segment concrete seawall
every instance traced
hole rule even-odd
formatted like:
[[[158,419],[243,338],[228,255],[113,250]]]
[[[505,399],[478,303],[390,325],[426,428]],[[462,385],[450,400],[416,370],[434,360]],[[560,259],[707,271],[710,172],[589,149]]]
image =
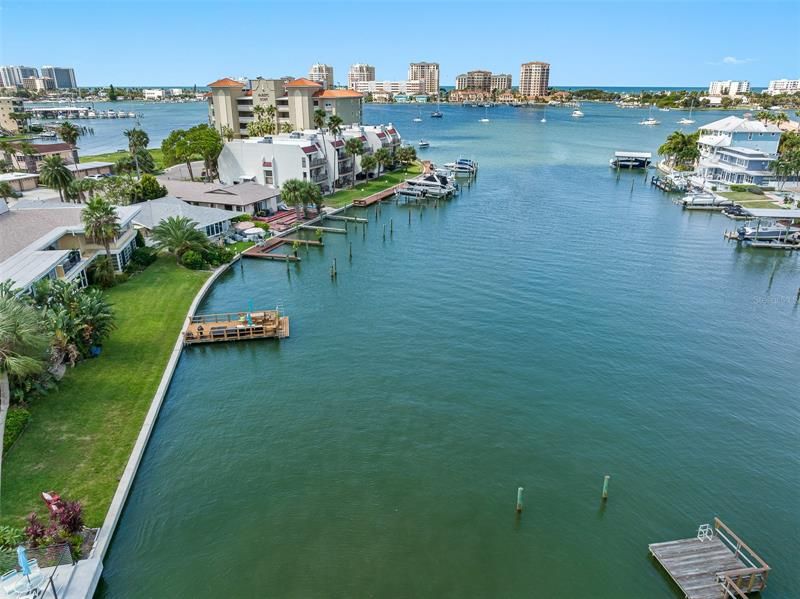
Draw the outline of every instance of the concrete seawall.
[[[183,349],[183,334],[187,325],[188,317],[194,315],[200,303],[221,274],[241,258],[238,254],[233,261],[216,269],[203,285],[196,295],[188,311],[180,332],[171,352],[169,359],[138,436],[103,523],[91,552],[87,559],[78,562],[67,585],[59,595],[63,599],[92,599],[101,576],[104,558],[109,546],[151,435]]]

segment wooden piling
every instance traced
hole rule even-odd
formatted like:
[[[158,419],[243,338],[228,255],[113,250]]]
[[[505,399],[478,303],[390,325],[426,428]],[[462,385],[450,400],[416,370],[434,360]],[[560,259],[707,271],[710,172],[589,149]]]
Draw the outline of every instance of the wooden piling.
[[[409,227],[411,224],[411,211],[409,208],[408,215],[408,221]]]
[[[393,219],[390,219],[390,233],[393,233]]]
[[[516,511],[518,514],[522,512],[523,507],[523,503],[522,499],[523,495],[523,487],[518,487],[517,494],[516,507]]]
[[[605,475],[604,478],[603,486],[602,491],[602,498],[603,500],[607,500],[608,496],[608,489],[609,485],[610,475]]]
[[[796,303],[800,303],[800,289],[799,287],[797,292],[796,299]]]
[[[352,259],[352,242],[349,242],[349,258]]]
[[[386,236],[386,225],[384,222],[383,227],[383,239],[385,242]]]

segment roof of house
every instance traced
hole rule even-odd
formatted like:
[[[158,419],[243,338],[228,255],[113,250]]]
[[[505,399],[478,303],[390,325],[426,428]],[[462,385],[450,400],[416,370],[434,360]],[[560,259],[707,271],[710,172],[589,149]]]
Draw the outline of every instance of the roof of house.
[[[338,89],[340,90],[322,90],[315,93],[314,97],[326,99],[355,98],[363,98],[363,94],[352,90]]]
[[[53,143],[51,144],[31,144],[32,148],[39,154],[43,154],[60,152],[73,150],[73,146],[67,143]]]
[[[228,185],[212,183],[181,181],[159,178],[160,183],[166,187],[170,196],[190,202],[222,204],[241,206],[247,206],[262,200],[269,199],[280,195],[280,191],[251,181]]]
[[[212,88],[233,87],[242,88],[245,86],[242,82],[234,80],[230,78],[223,78],[209,84],[208,83],[208,87]]]
[[[774,133],[780,133],[781,129],[777,126],[771,123],[765,125],[762,121],[743,118],[731,115],[722,119],[700,126],[699,130],[709,130],[727,132]]]
[[[34,173],[17,172],[1,173],[0,176],[0,181],[11,181],[22,180],[32,178],[38,178],[39,175]]]
[[[74,172],[93,169],[109,167],[113,167],[115,165],[111,162],[97,161],[91,161],[89,162],[84,162],[77,164],[72,164],[66,165],[69,170]]]
[[[197,228],[202,228],[215,223],[226,221],[241,215],[237,212],[209,207],[194,206],[178,198],[169,196],[140,203],[141,210],[134,218],[134,223],[142,226],[148,229],[152,229],[165,219],[172,217],[186,217],[197,223]]]
[[[316,87],[320,88],[323,86],[317,82],[310,80],[306,78],[299,78],[293,80],[286,83],[286,87]]]
[[[16,207],[0,215],[0,261],[4,261],[25,248],[33,242],[52,231],[61,227],[76,227],[81,226],[81,213],[82,207],[72,204],[67,206],[30,209],[20,209]]]

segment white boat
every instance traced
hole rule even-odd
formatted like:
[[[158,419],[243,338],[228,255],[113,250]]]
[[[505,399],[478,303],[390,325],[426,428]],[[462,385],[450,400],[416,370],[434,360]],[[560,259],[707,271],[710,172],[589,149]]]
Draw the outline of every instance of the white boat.
[[[128,117],[133,118],[137,117],[135,116],[137,115],[133,112],[128,112]]]
[[[87,113],[87,118],[96,118],[97,115],[96,114],[94,110],[89,110]]]
[[[670,108],[668,107],[664,107],[659,109],[661,111],[667,112],[670,111]]]
[[[545,105],[544,109],[544,113],[542,118],[540,121],[541,123],[545,123],[547,122],[546,115],[546,111],[547,105]]]
[[[643,120],[639,122],[640,125],[651,126],[659,125],[660,123],[661,122],[652,117],[648,117],[648,118]]]
[[[609,162],[611,168],[626,168],[630,169],[639,168],[646,168],[650,165],[652,154],[648,152],[616,151],[614,157]]]
[[[775,221],[771,221],[763,222],[759,221],[754,224],[756,225],[748,224],[737,229],[740,240],[783,240],[794,234],[800,232],[800,227],[793,225],[788,225]]]
[[[577,109],[572,112],[571,116],[577,118],[581,118],[585,115],[584,114],[581,110]]]
[[[418,143],[418,147],[423,148],[428,148],[430,145],[431,144],[427,141],[423,139],[421,139]]]
[[[690,109],[688,118],[686,117],[681,118],[678,122],[678,124],[687,125],[696,123],[694,122],[696,121],[692,119],[693,101],[692,99],[692,103],[690,105]]]
[[[487,123],[491,121],[490,120],[488,117],[488,105],[485,105],[485,115],[483,118],[479,119],[479,122],[483,123]]]
[[[413,122],[422,122],[423,119],[421,117],[421,108],[419,111],[419,116],[412,118]]]
[[[724,206],[729,206],[733,204],[732,200],[709,192],[699,192],[701,193],[688,194],[679,200],[679,203],[685,206],[705,206],[709,207]]]

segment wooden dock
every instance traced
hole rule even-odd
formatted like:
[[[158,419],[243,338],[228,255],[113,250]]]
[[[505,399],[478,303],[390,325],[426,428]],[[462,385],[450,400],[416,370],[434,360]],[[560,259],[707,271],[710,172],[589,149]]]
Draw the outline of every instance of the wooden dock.
[[[399,184],[371,195],[365,198],[361,198],[353,200],[353,205],[359,207],[365,207],[379,202],[394,195],[396,189],[401,184]]]
[[[285,237],[273,237],[260,244],[255,245],[242,252],[242,256],[252,258],[256,258],[269,260],[299,262],[300,258],[291,254],[287,254],[275,253],[275,250],[283,245],[290,245],[297,243],[302,245],[321,246],[324,244],[320,241],[314,240],[297,239]]]
[[[678,586],[687,599],[747,599],[747,593],[759,591],[765,588],[770,567],[719,519],[715,517],[714,526],[702,525],[694,538],[651,544],[649,548],[650,552]]]
[[[263,310],[251,312],[225,313],[190,316],[184,336],[184,344],[191,344],[271,338],[284,338],[289,336],[289,318],[281,315],[277,310]]]

